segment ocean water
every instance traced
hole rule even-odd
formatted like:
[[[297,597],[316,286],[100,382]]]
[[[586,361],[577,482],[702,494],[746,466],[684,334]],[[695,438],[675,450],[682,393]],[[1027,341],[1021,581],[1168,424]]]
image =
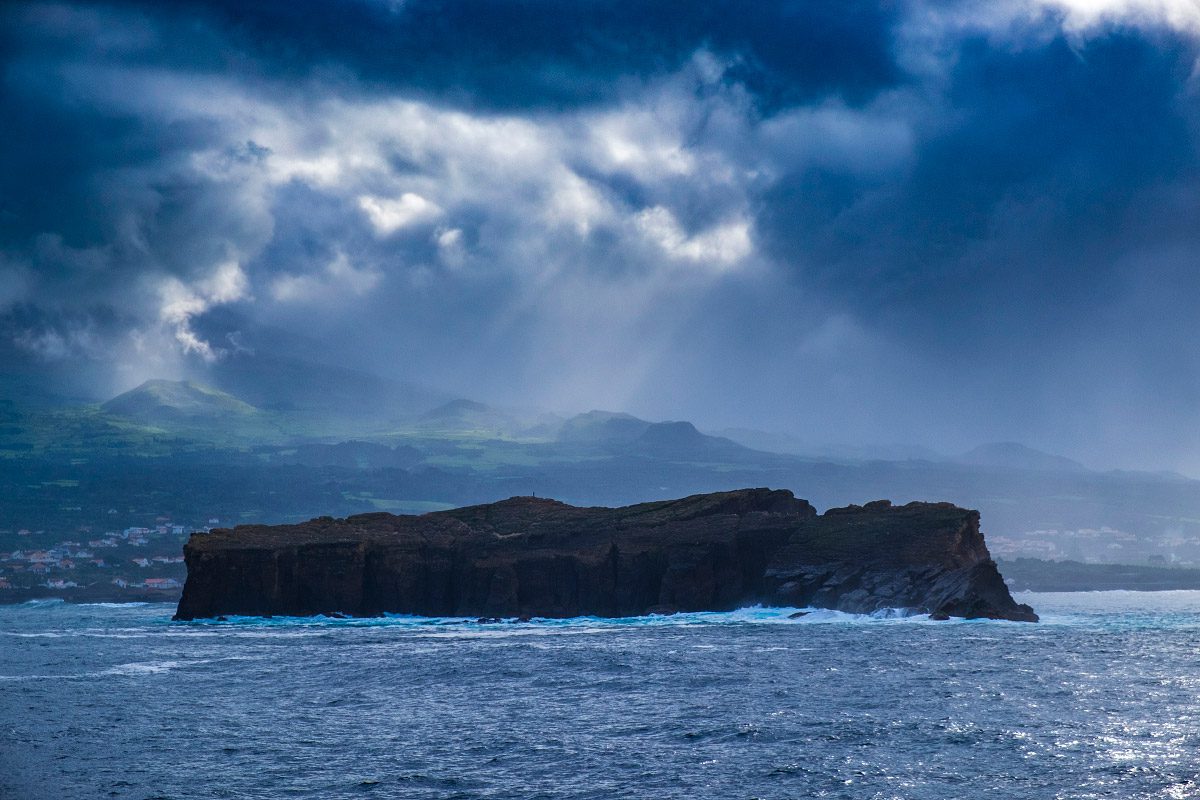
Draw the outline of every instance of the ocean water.
[[[376,620],[232,619],[226,622],[172,623],[167,605],[69,605],[52,601],[0,607],[0,798],[887,798],[1187,798],[1200,796],[1200,592],[1023,594],[1045,618],[1041,624],[951,621],[889,615],[867,617],[820,611],[792,621],[786,608],[606,621],[591,618],[518,624],[399,617]]]

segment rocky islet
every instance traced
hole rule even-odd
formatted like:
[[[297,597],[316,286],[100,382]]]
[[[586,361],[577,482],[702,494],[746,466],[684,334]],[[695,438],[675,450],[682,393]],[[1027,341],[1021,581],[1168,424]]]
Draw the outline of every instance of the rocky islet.
[[[376,615],[384,613],[491,618],[602,616],[619,617],[656,613],[729,610],[748,605],[831,608],[861,614],[892,607],[934,616],[1037,621],[1035,611],[1014,601],[985,545],[977,512],[946,503],[911,503],[898,507],[885,500],[816,512],[812,505],[784,490],[746,489],[615,508],[584,508],[542,498],[525,497],[417,516],[371,513],[340,519],[322,517],[298,525],[246,525],[194,535],[184,548],[188,577],[176,615],[179,621],[228,615]]]

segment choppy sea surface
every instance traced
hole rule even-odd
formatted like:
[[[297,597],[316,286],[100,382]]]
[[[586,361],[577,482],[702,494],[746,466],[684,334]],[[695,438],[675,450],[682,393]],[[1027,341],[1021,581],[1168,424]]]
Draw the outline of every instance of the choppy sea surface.
[[[790,609],[750,609],[724,614],[480,624],[471,621],[402,617],[368,620],[233,618],[225,622],[173,623],[168,605],[70,605],[50,600],[0,608],[0,798],[29,798],[1187,798],[1200,796],[1200,592],[1023,594],[1043,616],[1043,623],[933,622],[924,617],[860,616],[820,611],[789,621]]]

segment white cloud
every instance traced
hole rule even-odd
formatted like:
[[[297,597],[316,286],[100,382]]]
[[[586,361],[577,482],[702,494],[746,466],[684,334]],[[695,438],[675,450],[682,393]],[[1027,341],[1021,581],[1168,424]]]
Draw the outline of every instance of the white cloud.
[[[1071,34],[1085,35],[1092,30],[1112,23],[1139,26],[1166,26],[1182,32],[1200,34],[1200,2],[1196,0],[976,0],[965,4],[924,3],[913,7],[916,11],[904,26],[908,46],[902,48],[901,58],[913,65],[936,64],[941,46],[936,42],[960,37],[966,32],[987,31],[1018,43],[1026,41],[1030,32],[1026,23],[1045,19],[1048,14],[1062,21],[1062,28]]]
[[[1065,14],[1065,26],[1071,31],[1079,31],[1110,21],[1125,21],[1137,23],[1164,24],[1179,30],[1200,33],[1200,0],[1034,0],[1039,5],[1061,11]]]
[[[903,91],[884,94],[874,102],[858,108],[849,108],[837,100],[783,112],[762,123],[756,131],[759,147],[769,153],[772,165],[778,164],[789,170],[811,165],[867,176],[884,176],[908,166],[915,157],[917,135],[914,130],[913,106],[919,101]]]
[[[564,225],[572,229],[580,236],[586,236],[596,224],[611,220],[614,212],[600,193],[588,182],[569,170],[562,169],[556,179],[551,182],[544,203],[543,219],[551,226]]]
[[[48,328],[23,330],[14,337],[14,342],[17,346],[41,360],[48,362],[59,361],[75,355],[94,352],[98,344],[98,340],[91,328],[86,326],[71,326],[63,330]]]
[[[271,297],[278,302],[287,303],[325,301],[342,296],[362,296],[370,292],[382,280],[382,275],[378,270],[354,267],[344,253],[340,253],[318,274],[284,274],[275,279],[270,286]]]
[[[445,249],[461,246],[462,230],[457,228],[439,230],[436,234],[435,239],[439,247]]]
[[[608,169],[627,171],[647,180],[667,176],[689,176],[696,170],[697,155],[684,146],[679,126],[667,123],[652,109],[617,109],[587,121],[597,163]]]
[[[193,330],[191,323],[194,318],[215,306],[229,303],[248,298],[248,279],[239,264],[231,261],[217,265],[207,277],[188,285],[174,276],[163,280],[159,288],[160,304],[159,319],[173,331],[175,339],[186,353],[194,353],[209,363],[219,358],[219,352]]]
[[[459,228],[444,228],[437,231],[433,237],[438,249],[440,260],[447,266],[453,268],[460,268],[465,261],[466,253],[463,241],[463,231]]]
[[[218,265],[212,272],[209,277],[199,282],[198,287],[203,295],[211,305],[223,304],[243,299],[247,296],[248,282],[245,274],[238,263],[231,261]]]
[[[358,198],[358,205],[367,215],[377,235],[387,236],[402,228],[432,220],[442,215],[444,210],[436,204],[413,192],[406,192],[397,198],[385,198],[368,195],[363,195]]]
[[[749,213],[751,195],[779,152],[758,133],[760,122],[737,87],[720,81],[724,65],[700,55],[692,68],[643,82],[629,80],[615,104],[519,117],[462,111],[403,97],[312,92],[299,96],[229,77],[101,67],[69,76],[78,92],[105,106],[163,126],[203,122],[204,130],[220,133],[204,147],[148,170],[145,180],[177,175],[203,186],[217,214],[235,221],[216,229],[206,223],[191,229],[199,245],[162,270],[178,275],[150,284],[160,310],[158,327],[142,326],[147,338],[165,332],[159,345],[145,340],[139,347],[217,359],[221,350],[198,335],[192,322],[215,305],[249,298],[248,285],[263,287],[258,308],[248,312],[284,326],[315,324],[308,304],[362,297],[363,313],[377,313],[384,301],[399,308],[411,296],[474,297],[486,285],[488,302],[478,312],[500,337],[535,328],[549,339],[581,315],[556,315],[555,306],[585,307],[605,332],[594,352],[626,367],[628,359],[614,354],[646,345],[648,320],[653,320],[655,341],[668,343],[681,319],[663,320],[665,300],[677,308],[682,288],[699,295],[718,277],[751,264],[755,245]],[[188,279],[213,251],[236,257],[239,272],[200,281]],[[578,379],[588,360],[568,356],[578,339],[560,336],[564,349],[559,366],[565,386]],[[689,231],[679,220],[694,208],[706,208],[717,225]],[[394,318],[386,333],[396,339],[406,321]],[[375,241],[360,236],[358,221],[366,221]],[[335,313],[317,324],[336,326]],[[122,298],[137,313],[138,299]]]
[[[714,226],[702,232],[689,237],[674,215],[661,205],[643,211],[636,216],[635,225],[641,233],[673,259],[702,264],[719,271],[734,265],[746,258],[753,250],[749,222],[743,219],[735,219]]]

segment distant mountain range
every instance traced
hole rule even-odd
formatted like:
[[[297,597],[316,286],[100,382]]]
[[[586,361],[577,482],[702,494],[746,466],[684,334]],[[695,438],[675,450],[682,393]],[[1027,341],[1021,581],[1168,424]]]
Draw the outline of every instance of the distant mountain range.
[[[1011,442],[983,444],[960,455],[949,457],[916,445],[865,447],[806,447],[796,437],[746,429],[729,429],[726,436],[706,435],[688,421],[651,422],[623,412],[594,410],[565,419],[547,412],[501,409],[461,397],[426,409],[420,405],[441,398],[417,389],[402,390],[379,379],[347,371],[350,381],[335,392],[319,392],[310,387],[297,388],[286,376],[299,367],[276,364],[279,392],[271,393],[263,388],[272,382],[257,382],[256,405],[227,391],[192,381],[151,380],[100,405],[101,412],[149,425],[241,423],[252,418],[274,418],[286,435],[288,415],[316,419],[327,413],[335,420],[353,419],[361,436],[407,430],[412,436],[510,440],[547,443],[601,452],[692,460],[744,460],[771,453],[800,456],[809,459],[853,462],[918,460],[1009,470],[1061,472],[1087,472],[1087,468],[1074,460]],[[348,408],[339,404],[339,397],[354,390],[363,391]],[[230,386],[242,372],[236,369],[220,373]],[[371,409],[365,417],[354,417],[353,409]],[[313,430],[298,425],[297,435],[312,434]]]
[[[1062,456],[1046,453],[1015,442],[1000,442],[981,445],[950,460],[957,463],[1009,469],[1060,472],[1079,472],[1088,471],[1086,467],[1077,461]]]
[[[144,508],[151,518],[201,504],[213,516],[268,522],[301,515],[447,507],[535,493],[582,505],[623,504],[750,486],[788,488],[823,508],[874,497],[896,500],[946,500],[981,510],[989,541],[1001,556],[1041,553],[1058,558],[1129,560],[1156,554],[1200,563],[1200,482],[1169,474],[1089,470],[1075,461],[1015,443],[989,443],[952,457],[919,446],[814,447],[792,437],[742,429],[711,435],[688,421],[651,421],[621,412],[594,410],[565,418],[537,410],[498,408],[472,399],[454,398],[351,371],[300,362],[263,361],[265,381],[251,381],[249,360],[203,378],[150,381],[99,404],[59,401],[33,407],[18,401],[0,402],[0,493],[7,505],[0,513],[10,526],[73,529],[110,523],[90,515],[97,509]],[[255,385],[250,395],[236,390],[239,379]]]
[[[429,435],[473,436],[479,438],[514,439],[543,439],[551,437],[561,423],[561,418],[545,412],[496,409],[483,403],[465,399],[456,399],[425,412],[418,417],[414,426],[417,430]]]
[[[929,448],[918,445],[901,443],[864,445],[841,445],[811,442],[790,434],[743,428],[728,428],[719,432],[724,437],[755,450],[824,460],[853,462],[872,461],[903,461],[916,460],[943,461],[947,457]]]
[[[600,453],[703,460],[759,460],[765,453],[831,463],[898,462],[923,461],[984,468],[1042,472],[1085,472],[1087,468],[1074,460],[1012,442],[986,443],[958,455],[946,455],[917,444],[832,445],[781,433],[738,427],[707,433],[686,421],[654,422],[621,412],[595,410],[566,418],[534,409],[506,409],[342,366],[305,359],[303,343],[291,342],[290,348],[236,349],[183,381],[152,380],[99,404],[100,414],[155,428],[177,429],[188,436],[247,444],[298,441],[336,442],[387,436],[419,436],[427,439],[492,440],[550,444]],[[18,371],[0,381],[0,413],[49,412],[85,407],[85,402],[75,395],[59,395],[27,378],[34,373]],[[277,350],[288,355],[266,355]]]
[[[948,456],[923,446],[907,444],[844,446],[808,444],[794,436],[749,429],[726,429],[722,433],[731,440],[756,450],[801,456],[809,458],[851,462],[874,461],[912,461],[916,460],[1018,470],[1078,472],[1089,470],[1084,465],[1069,458],[1044,452],[1016,442],[1000,442],[983,444],[957,456]]]

